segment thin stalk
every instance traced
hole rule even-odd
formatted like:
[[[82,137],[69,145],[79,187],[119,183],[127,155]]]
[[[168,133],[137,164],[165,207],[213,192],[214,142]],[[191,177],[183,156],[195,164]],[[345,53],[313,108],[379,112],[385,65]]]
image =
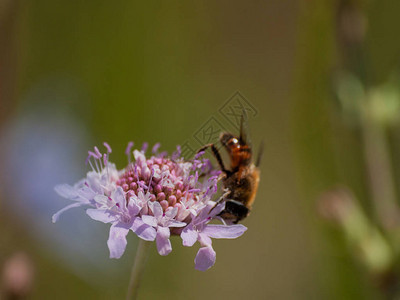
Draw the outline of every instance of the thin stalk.
[[[367,115],[362,122],[362,130],[364,142],[364,150],[366,162],[368,170],[373,202],[376,209],[378,219],[385,229],[392,229],[399,224],[399,211],[396,199],[396,193],[391,160],[387,138],[385,135],[384,125],[372,121]]]
[[[133,299],[137,299],[138,291],[140,284],[141,279],[144,269],[148,256],[149,251],[148,250],[152,242],[145,241],[139,238],[139,242],[133,266],[132,268],[130,280],[126,299],[129,300]]]

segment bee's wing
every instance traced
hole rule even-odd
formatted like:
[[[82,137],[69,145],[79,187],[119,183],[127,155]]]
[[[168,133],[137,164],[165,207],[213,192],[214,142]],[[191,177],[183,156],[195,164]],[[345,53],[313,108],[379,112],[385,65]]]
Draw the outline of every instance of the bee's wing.
[[[264,141],[262,141],[259,147],[259,148],[257,156],[256,163],[255,162],[256,167],[259,167],[260,165],[263,154],[264,148]]]

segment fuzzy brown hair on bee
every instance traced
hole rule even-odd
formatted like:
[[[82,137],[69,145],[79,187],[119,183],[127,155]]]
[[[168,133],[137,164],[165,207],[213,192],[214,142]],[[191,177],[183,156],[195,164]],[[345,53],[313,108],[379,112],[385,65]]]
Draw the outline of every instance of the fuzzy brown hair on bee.
[[[214,144],[208,144],[199,149],[198,153],[210,147],[216,159],[222,172],[221,180],[223,184],[223,187],[226,192],[221,201],[225,201],[225,209],[219,214],[223,219],[236,224],[248,216],[252,208],[258,188],[260,176],[259,165],[262,152],[262,146],[260,149],[256,164],[253,163],[252,156],[252,149],[247,140],[243,126],[244,120],[242,115],[240,135],[236,136],[230,133],[221,133],[219,140],[229,155],[230,161],[230,169],[225,168],[224,163],[218,150]]]

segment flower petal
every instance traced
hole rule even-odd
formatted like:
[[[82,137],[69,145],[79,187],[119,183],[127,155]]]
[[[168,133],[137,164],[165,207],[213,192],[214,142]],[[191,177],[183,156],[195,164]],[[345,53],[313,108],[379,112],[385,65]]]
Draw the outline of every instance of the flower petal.
[[[195,231],[191,225],[187,225],[189,226],[182,230],[181,236],[183,243],[184,246],[190,247],[194,245],[198,238],[198,233],[196,230]]]
[[[113,193],[112,197],[113,199],[116,203],[122,209],[126,207],[126,203],[125,194],[122,188],[123,187],[118,186],[116,190]]]
[[[216,253],[213,249],[212,247],[204,247],[200,248],[195,258],[195,269],[202,271],[205,271],[211,267],[215,264],[216,257]]]
[[[110,206],[109,202],[111,202],[107,196],[103,195],[95,195],[94,198],[95,203],[96,201],[96,206],[99,207],[106,207]]]
[[[109,238],[107,242],[108,247],[110,252],[110,258],[120,258],[124,252],[127,244],[126,236],[129,231],[129,229],[124,226],[124,225],[120,223],[116,223],[111,226],[110,231]]]
[[[201,246],[206,247],[206,246],[211,247],[212,243],[212,241],[210,237],[202,232],[199,232],[198,239],[198,240],[201,245]]]
[[[206,219],[209,218],[211,219],[213,216],[214,210],[218,208],[218,206],[213,209],[214,205],[215,206],[214,202],[210,201],[208,205],[201,207],[197,210],[196,223]]]
[[[97,172],[91,171],[87,173],[87,182],[90,188],[97,194],[103,194],[103,188],[99,179],[99,176]]]
[[[68,210],[72,208],[82,206],[86,204],[84,203],[74,203],[67,206],[55,213],[52,217],[52,221],[53,223],[57,222],[61,214]]]
[[[116,214],[111,211],[107,209],[87,209],[86,211],[87,215],[94,220],[99,221],[105,223],[112,223],[116,221]]]
[[[96,195],[97,195],[95,191],[94,191],[90,188],[86,186],[85,186],[81,188],[77,191],[78,196],[82,199],[84,199],[89,202],[89,201],[93,200]]]
[[[172,219],[175,218],[176,214],[177,216],[178,209],[179,208],[175,207],[171,210],[167,210],[165,214],[165,215],[168,219]]]
[[[238,237],[242,235],[247,229],[248,228],[240,224],[237,225],[208,225],[204,228],[202,232],[212,238],[222,238],[233,239]]]
[[[223,201],[217,204],[213,204],[212,209],[211,207],[212,211],[211,209],[209,216],[211,217],[214,217],[218,215],[220,213],[225,209],[225,201]]]
[[[160,255],[164,256],[169,254],[172,250],[172,248],[171,243],[169,239],[170,235],[170,231],[168,227],[165,227],[159,226],[157,230],[157,234],[156,239],[157,249]]]
[[[155,217],[155,218],[159,219],[160,218],[163,216],[163,210],[159,202],[155,201],[157,202],[149,202],[149,206],[153,213]]]
[[[67,184],[61,184],[56,186],[55,186],[54,190],[61,196],[68,199],[72,200],[76,200],[79,196],[78,197],[77,189]]]
[[[158,223],[157,224],[157,220],[154,216],[144,215],[141,218],[144,223],[154,227],[157,227]]]
[[[136,202],[135,198],[131,197],[128,202],[128,209],[130,216],[134,216],[138,215],[141,209],[141,208]]]
[[[149,241],[154,241],[156,237],[157,232],[156,231],[153,227],[149,225],[144,223],[140,218],[135,218],[131,227],[129,228],[139,237],[144,240]]]
[[[170,220],[168,223],[168,227],[183,227],[187,225],[187,223],[173,220]]]

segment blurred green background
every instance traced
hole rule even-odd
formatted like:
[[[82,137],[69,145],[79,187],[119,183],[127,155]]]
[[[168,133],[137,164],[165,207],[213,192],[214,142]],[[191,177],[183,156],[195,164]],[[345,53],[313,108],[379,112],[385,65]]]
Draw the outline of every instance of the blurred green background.
[[[84,164],[87,149],[106,141],[113,147],[112,160],[122,169],[125,163],[124,149],[128,141],[161,143],[164,150],[173,151],[176,145],[190,140],[194,148],[199,147],[193,136],[212,116],[229,129],[229,125],[218,110],[238,91],[256,108],[257,114],[249,118],[252,141],[256,147],[263,139],[265,144],[260,187],[252,215],[243,222],[250,229],[237,240],[215,240],[213,244],[217,253],[216,266],[204,273],[195,270],[193,260],[198,249],[183,247],[179,239],[173,239],[173,252],[163,258],[152,248],[140,291],[140,299],[380,299],[379,289],[372,283],[364,266],[355,259],[340,230],[323,220],[317,210],[317,198],[325,191],[341,184],[350,187],[367,213],[372,210],[361,130],[341,114],[332,82],[339,70],[347,70],[357,75],[366,86],[380,85],[396,70],[400,55],[400,2],[396,0],[367,1],[307,0],[162,2],[116,1],[36,1],[2,0],[0,7],[0,160],[3,172],[0,176],[0,261],[2,271],[15,254],[22,252],[33,267],[33,285],[27,299],[124,299],[135,252],[136,238],[129,236],[127,250],[121,260],[109,260],[106,243],[109,226],[88,220],[83,211],[70,211],[56,224],[51,224],[51,214],[69,203],[53,192],[54,184],[66,182],[71,184],[83,177],[87,169]],[[400,126],[392,125],[386,133],[395,175],[400,173]],[[341,10],[349,5],[363,17],[360,22],[350,16],[346,27],[361,40],[352,43],[342,39]],[[398,176],[393,176],[397,191]]]

